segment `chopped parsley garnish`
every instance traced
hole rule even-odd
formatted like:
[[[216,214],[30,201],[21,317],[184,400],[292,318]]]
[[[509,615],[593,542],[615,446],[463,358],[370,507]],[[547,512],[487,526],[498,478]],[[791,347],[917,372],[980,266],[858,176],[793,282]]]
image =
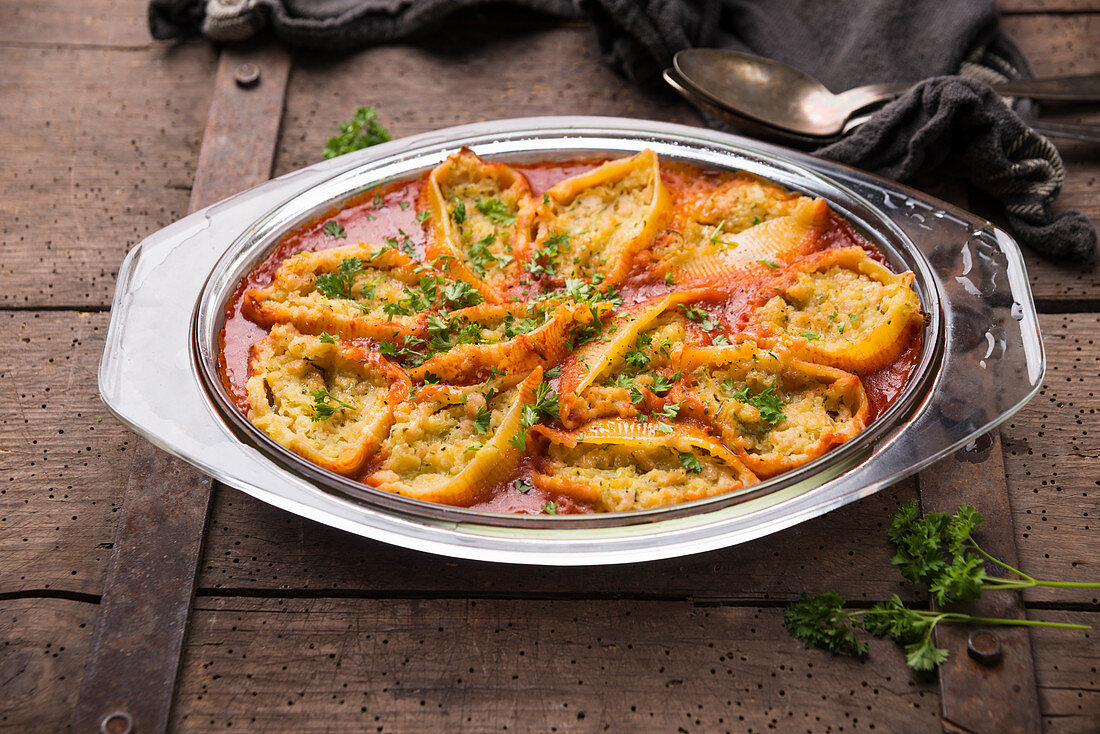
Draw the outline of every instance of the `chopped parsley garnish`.
[[[541,508],[545,514],[549,514],[556,515],[558,512],[556,501],[547,501],[543,503],[542,508]]]
[[[525,269],[535,277],[540,277],[546,275],[551,275],[556,272],[560,264],[560,259],[563,254],[563,248],[568,248],[569,240],[567,233],[554,232],[536,248],[533,256],[530,261],[525,264]]]
[[[417,213],[416,218],[418,222],[422,224],[428,220],[432,215],[431,211],[425,210]]]
[[[465,203],[463,201],[459,201],[451,210],[451,219],[457,224],[465,223],[466,215]]]
[[[409,235],[401,229],[397,230],[401,236],[400,240],[396,237],[391,236],[384,239],[386,247],[392,249],[398,249],[411,257],[415,257],[415,244]]]
[[[800,336],[801,336],[809,341],[812,341],[821,339],[820,335],[814,332],[807,331],[805,332],[801,332]]]
[[[679,452],[679,461],[684,468],[694,473],[701,473],[704,467],[702,463],[694,454],[687,452]]]
[[[334,220],[329,220],[323,227],[323,231],[325,234],[335,238],[346,238],[347,234],[344,228],[339,223]]]
[[[736,247],[738,243],[721,240],[719,237],[725,225],[725,220],[722,220],[707,239],[713,244],[720,244],[729,247]]]
[[[400,301],[396,302],[391,302],[383,304],[382,309],[384,313],[392,319],[393,318],[398,316],[411,315],[412,312]]]
[[[655,374],[651,386],[648,388],[655,393],[664,393],[671,389],[672,385],[680,378],[681,373],[678,371],[667,377],[660,374]]]
[[[391,140],[389,132],[376,121],[377,115],[376,110],[372,107],[358,107],[351,120],[339,124],[339,135],[329,138],[323,150],[323,158],[330,159],[351,152]]]
[[[667,403],[662,409],[655,414],[658,417],[670,420],[676,418],[678,415],[681,404],[679,403]]]
[[[643,394],[637,387],[633,386],[629,388],[629,396],[632,403],[636,405],[640,404],[644,398]]]
[[[765,258],[763,258],[756,261],[766,266],[770,269],[775,269],[779,267],[779,263],[773,260]]]
[[[638,371],[645,370],[651,362],[651,358],[647,352],[652,345],[652,338],[647,334],[643,333],[638,335],[635,341],[634,349],[624,354],[624,360],[629,366]]]
[[[509,440],[510,444],[521,450],[526,450],[526,440],[528,429],[544,418],[559,418],[560,409],[559,402],[559,395],[546,383],[542,383],[535,389],[534,402],[522,406],[519,432]]]
[[[674,278],[671,273],[666,273],[664,277],[664,282],[666,286],[672,287],[676,285],[676,282]]]
[[[534,408],[541,417],[555,419],[559,418],[560,409],[558,393],[552,389],[550,385],[546,383],[541,383],[535,391],[535,397]]]
[[[561,377],[562,371],[562,366],[559,364],[545,371],[544,376],[547,379],[555,379]]]
[[[313,405],[314,415],[310,417],[313,422],[318,422],[329,418],[339,411],[346,409],[354,411],[358,409],[355,406],[340,400],[334,396],[325,388],[309,391],[309,395],[313,398],[314,403]],[[333,401],[331,404],[326,401]]]
[[[405,361],[414,366],[422,364],[427,358],[420,352],[426,345],[424,340],[411,335],[405,335],[400,344],[394,342],[384,341],[379,342],[379,354]]]
[[[319,275],[316,279],[316,287],[323,295],[329,298],[343,298],[348,299],[352,298],[352,289],[355,275],[362,270],[362,261],[356,257],[343,259],[337,271]]]
[[[442,292],[443,301],[446,306],[451,309],[458,309],[479,304],[483,299],[480,293],[468,282],[459,280],[447,285]]]
[[[477,434],[484,434],[490,429],[491,416],[491,412],[484,408],[478,408],[477,412],[474,419],[474,428]]]
[[[683,305],[681,307],[688,319],[698,324],[703,330],[708,332],[713,330],[716,325],[708,312],[701,308],[691,305]]]
[[[408,209],[410,205],[408,202],[404,201],[399,201],[398,204],[401,210],[404,211]]]
[[[331,344],[335,344],[336,340],[335,336],[330,334],[323,330],[319,336],[319,340],[323,343]]]
[[[725,335],[718,335],[712,339],[712,344],[714,345],[723,346],[731,344],[728,339]]]
[[[521,494],[526,494],[532,490],[534,486],[527,482],[523,480],[517,480],[513,483],[513,487]]]
[[[494,224],[501,226],[509,226],[514,225],[517,219],[517,215],[509,213],[506,205],[501,200],[493,198],[493,199],[478,200],[475,205],[478,211],[484,215]]]
[[[786,404],[775,392],[774,384],[756,395],[749,395],[749,388],[746,384],[732,394],[733,399],[751,406],[758,410],[762,421],[775,425],[783,421],[787,418],[782,411]]]
[[[490,234],[471,244],[468,250],[468,255],[472,269],[478,276],[484,276],[487,267],[496,263],[497,259],[492,253],[489,248],[497,239],[495,234]]]
[[[511,313],[506,314],[502,330],[505,338],[510,339],[518,335],[531,332],[543,325],[546,321],[546,312],[543,308],[536,306],[529,309],[523,317],[518,319]]]

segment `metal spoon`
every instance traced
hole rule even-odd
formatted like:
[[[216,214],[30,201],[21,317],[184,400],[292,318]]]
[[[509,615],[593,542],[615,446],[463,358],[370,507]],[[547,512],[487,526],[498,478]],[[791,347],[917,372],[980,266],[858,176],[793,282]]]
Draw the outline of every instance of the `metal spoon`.
[[[855,114],[900,95],[911,88],[912,84],[878,84],[859,87],[835,94],[813,77],[795,68],[774,60],[721,49],[685,49],[675,55],[673,64],[681,85],[710,102],[748,120],[810,138],[831,138],[843,133],[850,118]],[[994,85],[999,93],[1009,96],[1026,96],[1037,99],[1100,101],[1100,74],[1033,80],[1017,80]]]

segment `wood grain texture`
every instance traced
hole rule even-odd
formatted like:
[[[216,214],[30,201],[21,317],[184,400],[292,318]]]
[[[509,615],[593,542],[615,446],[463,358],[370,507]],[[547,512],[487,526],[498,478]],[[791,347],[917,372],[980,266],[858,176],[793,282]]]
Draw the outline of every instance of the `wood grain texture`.
[[[34,732],[62,732],[68,730],[91,638],[96,605],[59,598],[0,599],[0,731],[13,733]]]
[[[106,46],[128,48],[145,48],[153,43],[147,24],[147,0],[86,0],[74,8],[74,4],[65,0],[36,0],[30,3],[17,0],[0,0],[0,44],[56,46]]]
[[[1003,19],[1003,27],[1016,40],[1032,62],[1038,76],[1051,76],[1071,74],[1100,73],[1100,14],[1081,14],[1061,15],[1048,14],[1008,16]],[[1084,212],[1096,227],[1100,228],[1100,157],[1094,144],[1054,139],[1068,170],[1061,194],[1055,205],[1055,211],[1074,209]],[[1055,263],[1025,251],[1025,258],[1034,295],[1038,299],[1075,300],[1100,298],[1100,268]],[[1044,105],[1042,116],[1050,120],[1100,122],[1100,112],[1089,106],[1060,106]]]
[[[378,111],[380,121],[397,137],[484,120],[537,115],[608,115],[700,124],[697,114],[661,83],[642,88],[623,80],[601,63],[592,29],[582,26],[559,26],[538,30],[480,25],[478,16],[455,20],[455,27],[415,45],[393,45],[374,48],[355,55],[332,57],[303,55],[297,59],[289,87],[283,133],[276,162],[276,172],[281,174],[318,161],[327,138],[336,133],[338,123],[350,117],[359,105],[373,105]]]
[[[1070,14],[1077,13],[1100,12],[1100,0],[997,0],[997,7],[1007,20],[1014,14],[1051,13],[1065,13]]]
[[[760,541],[690,557],[650,563],[587,568],[543,568],[456,560],[405,550],[364,539],[285,513],[232,490],[218,489],[213,507],[199,587],[207,593],[258,592],[298,589],[320,594],[386,596],[559,597],[570,596],[601,598],[617,596],[725,601],[789,600],[806,590],[836,589],[854,599],[877,600],[898,593],[909,599],[920,598],[888,562],[892,552],[884,531],[896,506],[917,496],[912,481]]]
[[[0,95],[23,103],[0,111],[7,139],[7,176],[0,184],[0,231],[8,256],[0,271],[0,307],[104,307],[109,304],[118,265],[129,246],[185,214],[215,63],[214,51],[202,43],[136,49],[5,47],[0,43],[0,63],[8,72],[0,78]],[[352,56],[304,58],[294,70],[276,165],[279,174],[316,162],[326,139],[360,104],[373,104],[396,137],[478,120],[533,114],[589,114],[626,116],[699,124],[695,111],[660,85],[637,88],[601,65],[589,27],[560,25],[543,31],[515,30],[492,39],[500,29],[479,30],[458,25],[455,33],[418,44],[379,47]],[[1041,73],[1100,70],[1094,38],[1100,31],[1100,15],[1026,15],[1007,18],[1005,23],[1026,49]],[[1058,207],[1081,209],[1100,222],[1100,162],[1091,146],[1061,146],[1070,170]],[[1079,300],[1100,297],[1100,273],[1063,267],[1027,256],[1035,295],[1042,299]],[[453,89],[478,88],[476,105]]]
[[[919,679],[904,667],[901,651],[891,643],[875,641],[867,662],[805,650],[781,628],[782,611],[774,608],[698,607],[685,602],[344,599],[255,599],[199,598],[176,703],[177,732],[219,729],[322,731],[761,731],[813,731],[867,729],[915,733],[939,731],[935,683]]]
[[[1100,478],[1096,469],[1100,454],[1100,435],[1096,417],[1100,408],[1100,314],[1042,315],[1040,320],[1048,361],[1048,372],[1040,393],[1001,429],[1007,478],[1010,487],[1017,546],[1022,570],[1038,578],[1065,581],[1100,581],[1100,559],[1097,555],[1098,505]],[[1056,601],[1100,606],[1100,589],[1029,589],[1026,596],[1029,601]]]
[[[0,514],[0,593],[35,590],[61,590],[98,595],[115,534],[116,512],[128,471],[135,437],[111,417],[98,397],[95,375],[107,330],[108,313],[0,311]]]
[[[1100,676],[1097,671],[1100,658],[1100,613],[1053,611],[1029,611],[1029,619],[1042,621],[1092,625],[1092,630],[1086,632],[1035,627],[1030,629],[1032,641],[1044,729],[1049,734],[1095,734],[1100,717]]]
[[[186,211],[202,127],[209,101],[215,57],[212,49],[198,44],[153,48],[143,52],[96,49],[0,47],[0,99],[20,101],[0,108],[0,127],[4,132],[4,175],[0,181],[0,238],[5,244],[5,256],[0,268],[0,308],[66,307],[107,307],[113,294],[117,269],[129,246],[182,216]]]

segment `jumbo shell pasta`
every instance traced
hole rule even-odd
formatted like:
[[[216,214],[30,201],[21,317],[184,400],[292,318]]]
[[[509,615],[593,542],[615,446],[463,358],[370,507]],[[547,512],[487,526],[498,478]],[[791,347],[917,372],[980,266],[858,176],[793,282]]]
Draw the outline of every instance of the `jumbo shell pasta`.
[[[920,345],[923,317],[910,273],[893,273],[870,245],[822,201],[742,172],[707,171],[661,160],[650,150],[620,159],[522,163],[487,159],[464,147],[418,179],[386,185],[295,231],[239,286],[222,340],[223,379],[253,426],[310,462],[374,488],[416,500],[485,510],[540,514],[635,511],[745,492],[761,480],[783,475],[859,435],[895,396],[882,386],[904,383]]]

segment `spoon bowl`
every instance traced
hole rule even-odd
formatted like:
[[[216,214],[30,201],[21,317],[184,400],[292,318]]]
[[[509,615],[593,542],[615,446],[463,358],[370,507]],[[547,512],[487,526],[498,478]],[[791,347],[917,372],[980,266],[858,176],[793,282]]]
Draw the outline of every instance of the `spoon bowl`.
[[[857,112],[897,96],[907,85],[884,84],[861,87],[836,95],[815,78],[791,66],[774,60],[721,49],[692,48],[680,51],[674,56],[674,66],[680,81],[693,92],[718,106],[736,110],[738,115],[755,122],[811,138],[832,138],[842,133],[848,120]]]

